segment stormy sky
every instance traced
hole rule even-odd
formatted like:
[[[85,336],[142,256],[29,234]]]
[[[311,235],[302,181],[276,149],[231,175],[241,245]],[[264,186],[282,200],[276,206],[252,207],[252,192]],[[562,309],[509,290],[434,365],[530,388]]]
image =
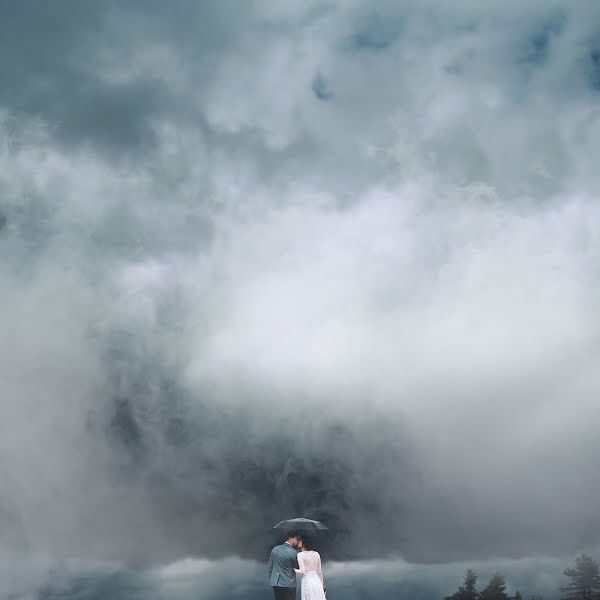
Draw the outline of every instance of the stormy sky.
[[[234,560],[248,579],[273,541],[269,527],[280,519],[301,514],[325,520],[333,530],[323,547],[336,565],[410,564],[461,565],[469,561],[549,561],[600,548],[600,481],[597,475],[600,360],[600,170],[600,4],[591,1],[507,0],[481,3],[473,0],[277,1],[5,0],[0,4],[0,399],[0,554],[20,556],[38,574],[51,559],[149,569],[151,579],[191,560],[193,572]]]

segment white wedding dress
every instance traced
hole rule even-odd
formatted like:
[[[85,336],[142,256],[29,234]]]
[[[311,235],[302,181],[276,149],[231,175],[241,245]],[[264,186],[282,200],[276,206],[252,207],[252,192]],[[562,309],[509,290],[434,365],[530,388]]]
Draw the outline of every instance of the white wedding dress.
[[[297,557],[299,568],[295,571],[302,575],[301,586],[301,600],[324,600],[326,598],[323,587],[323,579],[321,567],[321,558],[318,552],[314,551],[303,551],[298,553]]]

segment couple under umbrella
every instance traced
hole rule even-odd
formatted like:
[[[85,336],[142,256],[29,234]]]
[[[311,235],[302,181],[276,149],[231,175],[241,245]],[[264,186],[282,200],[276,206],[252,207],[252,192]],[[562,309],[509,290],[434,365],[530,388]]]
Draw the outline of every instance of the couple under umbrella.
[[[286,541],[271,550],[268,565],[269,581],[274,591],[275,600],[296,600],[296,574],[302,575],[301,588],[301,600],[325,600],[326,591],[321,568],[321,558],[319,554],[313,547],[313,538],[314,534],[328,529],[322,522],[304,518],[296,518],[282,521],[273,527],[277,529],[286,530]]]

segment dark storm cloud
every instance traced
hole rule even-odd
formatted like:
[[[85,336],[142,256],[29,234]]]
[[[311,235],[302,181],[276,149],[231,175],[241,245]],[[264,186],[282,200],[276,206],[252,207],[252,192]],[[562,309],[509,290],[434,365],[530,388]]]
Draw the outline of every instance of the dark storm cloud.
[[[131,345],[139,342],[117,334],[112,341],[113,349],[106,357],[110,383],[106,395],[109,401],[102,412],[95,411],[88,420],[88,433],[99,440],[107,438],[116,454],[108,465],[114,474],[120,472],[114,483],[120,494],[135,493],[137,501],[130,516],[140,527],[132,539],[130,530],[120,544],[121,550],[139,556],[141,545],[145,558],[166,560],[175,553],[189,552],[218,557],[237,547],[242,556],[262,556],[279,536],[271,531],[272,524],[289,514],[311,514],[329,523],[336,535],[324,542],[332,557],[367,555],[395,545],[397,532],[389,520],[402,520],[403,507],[408,495],[403,489],[418,485],[418,473],[413,469],[397,423],[392,426],[372,411],[360,416],[360,425],[336,417],[312,419],[299,398],[283,397],[281,406],[257,413],[260,393],[269,394],[269,390],[247,388],[243,404],[234,411],[220,405],[227,402],[227,391],[221,396],[209,387],[192,396],[176,382],[178,378],[161,367],[161,356]],[[361,546],[353,549],[346,545],[361,528]],[[142,527],[139,521],[141,506],[149,521]],[[375,437],[364,437],[365,428],[371,428]],[[381,476],[391,479],[383,489]],[[153,527],[156,518],[161,522],[158,531]],[[117,529],[111,535],[121,536]],[[116,526],[123,528],[120,518]]]
[[[597,545],[596,419],[597,375],[598,172],[595,161],[600,129],[596,107],[594,9],[581,2],[566,8],[534,1],[485,6],[466,0],[449,9],[442,3],[309,3],[4,3],[1,23],[0,154],[0,278],[0,375],[3,416],[0,429],[0,543],[36,554],[147,563],[172,562],[189,555],[263,557],[271,541],[270,524],[303,512],[331,523],[334,534],[323,546],[329,558],[402,556],[419,562],[536,554],[563,555]]]
[[[0,75],[2,82],[0,101],[4,107],[23,113],[31,118],[42,118],[56,128],[60,135],[71,141],[92,141],[99,144],[106,143],[117,148],[123,145],[140,147],[148,131],[143,123],[152,112],[161,93],[160,86],[152,86],[147,82],[132,82],[122,85],[111,85],[98,76],[98,53],[109,40],[102,39],[100,32],[105,29],[107,3],[77,2],[46,3],[9,1],[3,4],[0,25],[1,54]]]
[[[113,0],[47,3],[10,0],[2,4],[0,26],[0,104],[27,118],[41,118],[53,128],[58,140],[71,144],[85,144],[107,152],[142,152],[153,149],[157,141],[153,125],[155,121],[175,112],[184,120],[192,108],[182,97],[173,94],[161,66],[150,64],[143,70],[135,63],[138,56],[156,47],[176,44],[177,57],[191,64],[200,81],[208,76],[213,51],[226,47],[237,20],[234,15],[243,13],[243,7],[234,7],[232,3],[210,4],[170,3],[168,9],[160,2],[130,2],[125,6]]]

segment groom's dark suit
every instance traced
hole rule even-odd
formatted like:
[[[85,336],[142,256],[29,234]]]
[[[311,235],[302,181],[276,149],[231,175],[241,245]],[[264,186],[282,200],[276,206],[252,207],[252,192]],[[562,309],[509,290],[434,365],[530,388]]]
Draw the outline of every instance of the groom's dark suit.
[[[285,543],[274,547],[271,552],[268,565],[269,578],[270,584],[273,588],[276,600],[295,600],[296,594],[296,574],[293,568],[298,568],[297,555],[297,551],[290,543]]]

